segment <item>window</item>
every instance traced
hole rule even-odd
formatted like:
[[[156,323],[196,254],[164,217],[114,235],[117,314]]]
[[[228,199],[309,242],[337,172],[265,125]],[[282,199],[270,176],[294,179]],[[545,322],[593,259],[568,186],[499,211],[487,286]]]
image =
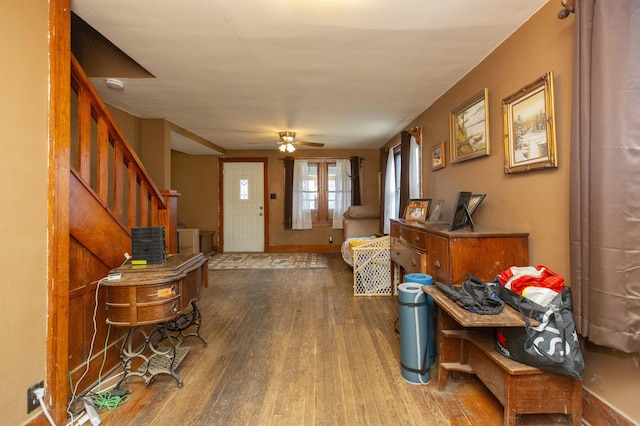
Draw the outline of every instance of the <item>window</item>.
[[[327,160],[327,159],[294,160],[285,158],[285,185],[290,188],[289,195],[285,191],[285,208],[287,212],[285,216],[285,229],[310,229],[314,227],[331,227],[342,230],[343,214],[351,203],[352,196],[351,191],[350,160],[346,159]]]
[[[309,209],[310,209],[313,226],[331,226],[333,222],[333,215],[335,207],[336,193],[336,165],[335,161],[308,161],[309,173],[309,190],[310,194],[307,198],[310,203]]]
[[[403,131],[400,143],[394,147],[390,148],[387,154],[387,159],[384,172],[385,179],[383,196],[384,204],[384,223],[383,228],[385,233],[389,233],[389,219],[400,217],[403,213],[404,205],[408,199],[415,198],[421,198],[421,152],[420,145],[413,134]]]
[[[394,215],[393,218],[398,218],[404,212],[400,212],[400,207],[399,205],[400,201],[400,197],[401,167],[401,159],[400,146],[398,145],[393,151],[394,173],[395,191],[394,189],[395,196],[393,202],[393,211]]]

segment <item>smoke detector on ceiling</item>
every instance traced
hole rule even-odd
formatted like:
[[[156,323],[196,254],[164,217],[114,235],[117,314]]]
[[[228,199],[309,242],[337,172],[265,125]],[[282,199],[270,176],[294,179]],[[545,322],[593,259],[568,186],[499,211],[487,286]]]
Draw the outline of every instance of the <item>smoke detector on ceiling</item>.
[[[106,86],[114,90],[124,90],[124,84],[121,80],[112,78],[109,78],[105,80],[105,82]]]

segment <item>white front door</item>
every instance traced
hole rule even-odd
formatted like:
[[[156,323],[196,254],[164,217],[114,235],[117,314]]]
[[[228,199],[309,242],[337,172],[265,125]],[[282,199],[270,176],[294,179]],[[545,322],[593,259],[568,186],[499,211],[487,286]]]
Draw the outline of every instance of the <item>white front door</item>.
[[[223,162],[223,218],[224,252],[264,252],[264,233],[265,226],[264,195],[264,164],[260,162]]]

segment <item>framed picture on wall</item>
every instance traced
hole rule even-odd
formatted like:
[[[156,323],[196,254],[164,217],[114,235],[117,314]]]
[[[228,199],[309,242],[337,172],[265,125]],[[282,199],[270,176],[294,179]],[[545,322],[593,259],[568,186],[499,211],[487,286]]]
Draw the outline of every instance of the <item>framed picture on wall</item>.
[[[450,113],[450,139],[451,163],[455,163],[464,161],[490,154],[489,129],[488,90],[485,88],[459,106]]]
[[[443,140],[432,148],[431,154],[432,170],[438,170],[444,168],[446,164],[445,161],[445,143]]]
[[[557,158],[555,134],[555,122],[553,80],[553,73],[549,72],[522,88],[502,101],[504,121],[505,173],[517,173],[557,167]]]
[[[424,221],[428,216],[431,204],[432,199],[410,199],[407,203],[404,214],[405,220],[410,221]]]

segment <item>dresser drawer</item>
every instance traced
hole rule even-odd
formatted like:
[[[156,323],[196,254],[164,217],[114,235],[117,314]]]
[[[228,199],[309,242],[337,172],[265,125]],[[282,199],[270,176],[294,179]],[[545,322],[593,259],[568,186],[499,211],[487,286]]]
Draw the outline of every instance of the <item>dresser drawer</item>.
[[[421,251],[418,251],[414,248],[407,246],[404,242],[397,240],[392,241],[391,256],[391,260],[402,267],[406,273],[424,273],[426,269],[427,254]]]
[[[427,242],[427,234],[424,230],[412,229],[405,227],[401,227],[399,231],[399,240],[403,243],[410,247],[412,247],[422,251],[428,251]]]
[[[113,286],[107,287],[106,301],[107,311],[107,324],[134,326],[166,321],[175,318],[182,309],[178,282],[152,285],[144,285],[129,287],[117,287]]]

